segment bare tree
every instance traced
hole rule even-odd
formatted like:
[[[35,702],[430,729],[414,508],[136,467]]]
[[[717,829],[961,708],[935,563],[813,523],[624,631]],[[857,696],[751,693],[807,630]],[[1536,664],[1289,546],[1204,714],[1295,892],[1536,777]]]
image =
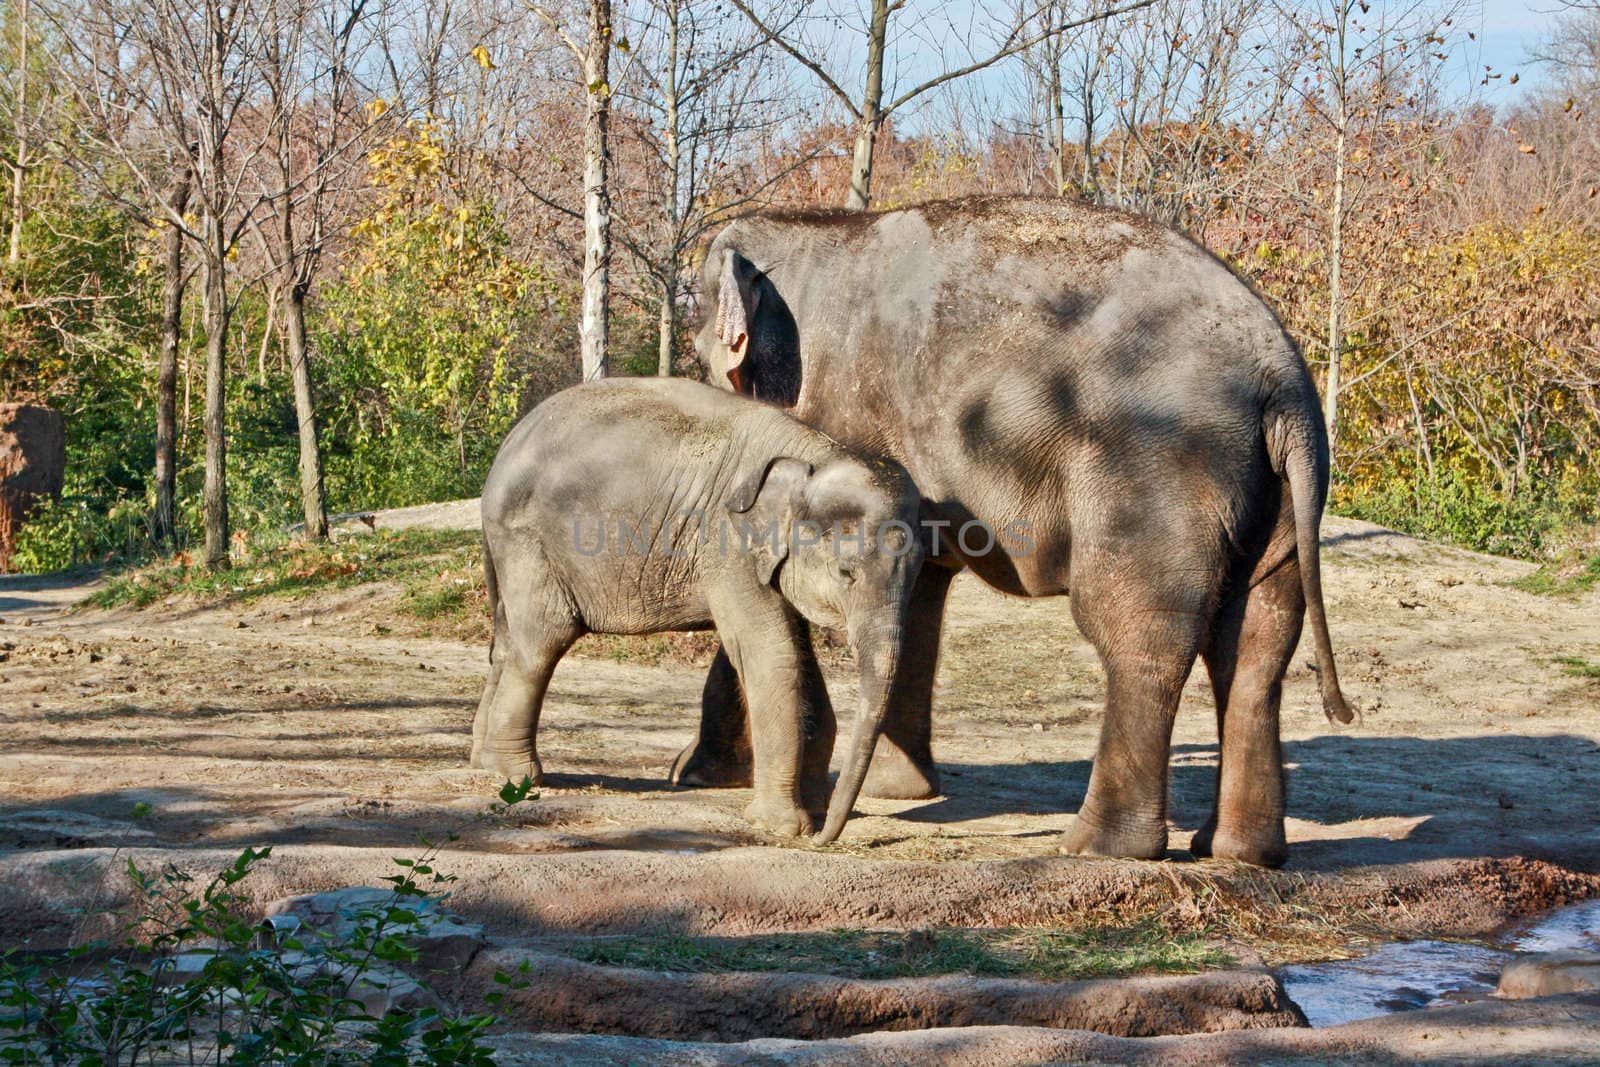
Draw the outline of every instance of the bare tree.
[[[176,484],[177,450],[176,389],[179,355],[182,339],[182,308],[189,275],[184,256],[184,234],[175,226],[168,224],[162,227],[162,289],[158,352],[155,456],[154,461],[155,500],[152,521],[152,536],[156,545],[171,549],[176,546]],[[187,210],[190,192],[190,174],[185,161],[174,168],[177,174],[166,201],[181,213]]]
[[[608,180],[609,132],[613,91],[610,69],[610,56],[614,41],[611,0],[586,0],[586,36],[581,43],[566,32],[554,11],[536,3],[534,9],[571,51],[580,68],[586,95],[583,185],[584,258],[580,341],[583,381],[592,381],[606,376],[609,345],[611,241],[611,207]]]
[[[18,49],[16,75],[17,79],[14,100],[14,158],[11,162],[12,178],[10,201],[10,233],[8,261],[13,266],[19,263],[21,258],[22,230],[25,212],[24,189],[26,172],[29,165],[29,126],[27,102],[28,84],[30,74],[29,59],[30,17],[29,0],[16,0],[18,39]]]
[[[1442,60],[1443,35],[1455,12],[1452,0],[1444,4],[1421,0],[1399,7],[1381,7],[1373,18],[1367,0],[1313,0],[1305,6],[1282,6],[1283,24],[1296,32],[1290,57],[1275,68],[1313,130],[1321,130],[1327,139],[1322,158],[1328,172],[1314,179],[1313,195],[1300,198],[1303,206],[1320,216],[1325,245],[1327,308],[1325,346],[1324,414],[1331,448],[1336,444],[1346,342],[1349,291],[1345,247],[1350,220],[1386,169],[1385,140],[1394,140],[1403,152],[1415,150],[1417,138],[1390,139],[1385,136],[1404,110],[1416,111],[1425,75],[1434,59]]]
[[[1549,39],[1533,51],[1531,58],[1554,68],[1568,92],[1590,95],[1600,92],[1600,0],[1556,0],[1560,11]]]
[[[238,294],[229,288],[230,259],[240,236],[262,202],[241,188],[271,135],[253,109],[259,82],[252,57],[259,53],[260,36],[269,23],[260,0],[107,0],[88,9],[64,2],[50,12],[61,43],[59,62],[74,105],[86,119],[76,132],[83,144],[62,147],[68,153],[87,145],[96,156],[112,159],[133,183],[132,193],[115,182],[102,182],[101,193],[137,216],[157,217],[178,230],[199,253],[206,355],[204,426],[205,470],[203,507],[206,565],[217,570],[229,565],[229,525],[226,478],[226,384],[229,329]],[[190,174],[185,204],[175,203],[174,168]],[[190,207],[198,209],[198,221],[190,219]]]
[[[273,299],[291,371],[298,432],[301,493],[306,537],[323,540],[328,530],[307,323],[307,302],[326,243],[339,192],[359,183],[352,168],[381,119],[381,109],[360,107],[355,98],[355,71],[371,41],[364,31],[369,0],[345,0],[331,5],[304,0],[274,0],[271,30],[262,36],[257,57],[272,126],[271,158],[260,181],[261,194],[275,217],[275,242],[257,225],[276,279]]]
[[[1150,6],[1158,0],[1132,0],[1075,18],[1053,21],[1047,16],[1054,8],[1047,2],[1006,22],[994,47],[898,93],[885,87],[885,70],[890,49],[892,24],[905,10],[909,0],[867,0],[862,43],[865,47],[864,79],[859,95],[848,92],[823,57],[827,51],[821,44],[805,41],[796,29],[812,4],[804,4],[789,12],[765,17],[744,0],[729,0],[766,37],[816,77],[823,87],[846,109],[855,127],[851,181],[846,206],[853,210],[864,210],[870,205],[875,146],[885,123],[897,112],[932,91],[1024,51],[1053,36],[1116,15]],[[814,16],[837,22],[837,14]]]
[[[618,174],[635,179],[618,187],[641,211],[618,211],[619,236],[658,288],[658,374],[669,377],[676,348],[684,258],[712,229],[765,194],[779,177],[808,158],[803,154],[775,168],[763,165],[750,143],[793,119],[793,108],[781,105],[784,85],[764,41],[741,17],[728,15],[713,0],[651,0],[645,19],[634,34],[636,61],[623,104],[646,121],[627,128],[627,141],[642,150],[642,157]]]

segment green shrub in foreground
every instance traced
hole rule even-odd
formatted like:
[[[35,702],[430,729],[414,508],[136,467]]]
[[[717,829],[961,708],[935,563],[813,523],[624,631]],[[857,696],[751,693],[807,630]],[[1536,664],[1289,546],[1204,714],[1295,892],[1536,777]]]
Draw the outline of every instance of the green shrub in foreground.
[[[430,1007],[372,1015],[356,996],[363,985],[382,987],[393,966],[417,959],[408,937],[422,920],[417,904],[444,899],[452,877],[433,869],[437,847],[424,842],[425,852],[416,860],[396,860],[401,872],[383,879],[392,887],[388,899],[358,912],[347,935],[286,936],[264,947],[262,926],[248,918],[238,887],[272,850],[246,848],[231,866],[195,891],[192,878],[172,865],[153,875],[129,862],[127,872],[142,903],[115,941],[89,942],[59,953],[10,951],[0,958],[0,1061],[11,1065],[75,1064],[93,1067],[158,1063],[343,1065],[480,1065],[493,1063],[492,1053],[479,1039],[497,1017],[490,1013],[456,1015]],[[198,972],[182,982],[165,980],[162,972],[179,953],[206,958]],[[530,796],[531,782],[503,787],[497,813]],[[516,987],[518,979],[497,973],[501,987]]]

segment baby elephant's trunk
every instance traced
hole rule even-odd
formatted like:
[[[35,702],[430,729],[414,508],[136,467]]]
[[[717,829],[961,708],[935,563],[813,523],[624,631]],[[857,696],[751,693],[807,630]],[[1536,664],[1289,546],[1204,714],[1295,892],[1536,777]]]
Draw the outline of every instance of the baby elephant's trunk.
[[[824,827],[815,840],[822,844],[832,842],[839,836],[859,795],[887,714],[889,700],[897,674],[903,640],[904,608],[890,609],[857,632],[856,650],[860,671],[861,701],[845,761],[832,795]]]

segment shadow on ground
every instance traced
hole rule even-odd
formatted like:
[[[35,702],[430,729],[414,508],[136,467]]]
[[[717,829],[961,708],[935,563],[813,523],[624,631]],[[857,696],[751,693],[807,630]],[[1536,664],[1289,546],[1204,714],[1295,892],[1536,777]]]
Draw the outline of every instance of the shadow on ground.
[[[1600,799],[1587,790],[1583,769],[1600,757],[1600,746],[1580,736],[1501,735],[1439,739],[1332,735],[1285,743],[1289,819],[1307,825],[1290,833],[1294,867],[1322,868],[1357,863],[1394,863],[1441,858],[1467,858],[1521,851],[1541,853],[1592,837],[1600,821]],[[949,794],[897,816],[911,822],[948,824],[1005,815],[1061,816],[1063,829],[1086,791],[1093,762],[1080,759],[1009,764],[941,764]],[[1211,811],[1215,787],[1216,745],[1174,745],[1170,785],[1173,823],[1181,830],[1195,831]],[[1470,793],[1439,788],[1437,770],[1471,768]],[[1381,823],[1381,834],[1361,833],[1364,824]]]

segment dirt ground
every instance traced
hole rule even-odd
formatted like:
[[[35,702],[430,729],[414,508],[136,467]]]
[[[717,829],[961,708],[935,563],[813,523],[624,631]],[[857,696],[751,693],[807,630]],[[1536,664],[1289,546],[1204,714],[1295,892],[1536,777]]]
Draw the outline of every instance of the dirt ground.
[[[0,578],[0,882],[49,868],[64,886],[88,882],[57,862],[68,853],[103,867],[114,847],[200,864],[247,845],[274,844],[280,869],[259,892],[298,892],[367,883],[420,835],[460,834],[439,863],[462,877],[456,905],[510,940],[662,929],[728,935],[844,927],[1001,926],[1166,916],[1226,940],[1238,959],[1276,961],[1336,954],[1368,936],[1485,936],[1513,918],[1600,892],[1600,682],[1573,663],[1600,664],[1600,592],[1559,599],[1509,587],[1530,565],[1423,543],[1360,522],[1330,518],[1323,529],[1328,608],[1346,692],[1364,712],[1358,725],[1334,729],[1323,717],[1303,648],[1287,680],[1282,725],[1290,771],[1290,867],[1274,874],[1190,859],[1184,847],[1209,808],[1216,758],[1215,718],[1202,669],[1191,679],[1173,742],[1170,862],[1143,864],[1055,857],[1054,842],[1084,793],[1100,723],[1101,673],[1064,600],[1007,599],[965,575],[954,586],[937,689],[935,749],[948,795],[916,803],[863,799],[839,846],[823,850],[762,835],[740,819],[744,790],[674,791],[663,775],[694,727],[703,667],[571,654],[558,669],[542,718],[539,749],[548,775],[539,796],[500,820],[476,818],[499,784],[464,765],[487,650],[394,621],[394,588],[375,586],[230,609],[175,603],[142,609],[64,611],[91,588],[84,580]],[[471,525],[475,508],[459,505],[384,515],[379,525]],[[0,924],[4,944],[49,926],[42,916],[14,906]],[[829,677],[837,707],[855,706],[848,669]]]

